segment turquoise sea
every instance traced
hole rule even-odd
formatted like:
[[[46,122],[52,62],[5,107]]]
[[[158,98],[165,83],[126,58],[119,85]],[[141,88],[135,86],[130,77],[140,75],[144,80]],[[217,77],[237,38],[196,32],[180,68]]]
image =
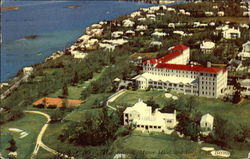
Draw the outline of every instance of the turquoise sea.
[[[149,4],[136,2],[112,1],[3,1],[3,7],[8,6],[20,6],[20,10],[10,11],[5,11],[1,12],[1,30],[2,34],[1,55],[1,82],[6,81],[17,74],[15,73],[26,66],[41,62],[52,53],[58,50],[62,50],[68,47],[79,37],[84,33],[84,29],[91,24],[96,23],[102,20],[110,20],[117,17],[134,11],[142,7],[147,7],[153,4]],[[38,35],[38,39],[29,40],[25,40],[24,36]],[[82,8],[66,8],[70,5],[78,5]]]

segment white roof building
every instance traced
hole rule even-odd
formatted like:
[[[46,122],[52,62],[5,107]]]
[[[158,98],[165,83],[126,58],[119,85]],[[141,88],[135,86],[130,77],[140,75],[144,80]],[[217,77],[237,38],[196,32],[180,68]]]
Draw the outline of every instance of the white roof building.
[[[157,31],[153,33],[152,32],[152,36],[159,37],[157,38],[162,37],[163,37],[167,35],[167,34],[163,32],[159,32]]]
[[[242,60],[245,60],[250,58],[250,41],[248,41],[242,45],[242,49],[243,47],[242,52],[241,51],[238,55],[239,58],[240,56]]]
[[[204,135],[208,135],[208,133],[210,133],[213,129],[214,118],[213,116],[209,114],[206,114],[201,117],[200,126],[202,131]]]
[[[74,58],[78,59],[82,59],[86,57],[87,55],[87,53],[84,53],[76,51],[72,51],[71,54],[72,54]],[[77,52],[77,53],[76,54],[76,52]]]
[[[138,21],[146,21],[146,18],[138,18]]]
[[[223,38],[228,39],[236,39],[241,37],[241,33],[238,27],[238,29],[232,28],[228,28],[230,29],[227,29],[222,32],[223,36]]]
[[[103,50],[113,52],[115,48],[115,46],[111,44],[105,43],[99,43],[99,47],[105,49]]]
[[[133,27],[135,23],[136,22],[134,22],[129,19],[127,19],[123,20],[122,24],[123,22],[123,27]]]
[[[179,34],[177,35],[185,36],[186,35],[184,31],[180,31],[176,30],[178,31],[173,31],[174,34]]]
[[[158,41],[152,41],[150,44],[150,46],[162,46],[162,42]]]
[[[173,130],[169,130],[173,128],[177,125],[176,116],[176,111],[173,112],[175,113],[161,113],[157,108],[153,113],[152,111],[152,107],[149,106],[141,100],[139,99],[137,103],[133,106],[131,107],[127,107],[125,111],[123,112],[124,118],[124,125],[129,125],[134,126],[136,130],[138,130],[150,132],[159,132],[172,133]]]
[[[136,31],[143,31],[147,30],[148,26],[144,25],[139,25],[136,27]]]
[[[111,35],[112,37],[117,38],[121,37],[124,33],[123,31],[114,31],[116,32],[112,32]]]
[[[224,16],[225,15],[224,11],[220,11],[216,13],[218,14],[216,15],[220,16]]]
[[[24,75],[28,75],[32,73],[33,71],[33,67],[24,67],[23,70]]]
[[[130,14],[131,19],[132,18],[136,18],[134,17],[139,16],[141,15],[141,12],[137,11],[136,11]]]
[[[212,12],[205,12],[205,15],[208,16],[213,16],[215,14]]]
[[[103,40],[103,43],[107,43],[111,44],[115,46],[119,46],[124,44],[128,42],[128,40],[120,39],[114,39],[112,40]]]
[[[212,52],[215,47],[215,43],[211,41],[202,41],[202,43],[200,45],[200,49],[201,49],[203,53],[212,53]]]

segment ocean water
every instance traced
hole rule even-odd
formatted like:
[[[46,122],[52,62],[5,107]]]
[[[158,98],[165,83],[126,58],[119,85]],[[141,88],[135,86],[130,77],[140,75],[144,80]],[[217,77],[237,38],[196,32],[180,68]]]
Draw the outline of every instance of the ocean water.
[[[142,7],[153,6],[150,4],[135,2],[109,1],[5,1],[2,6],[20,6],[20,10],[1,12],[1,30],[2,34],[1,55],[1,82],[6,81],[17,74],[15,73],[26,66],[41,62],[52,53],[58,50],[62,50],[68,47],[79,37],[83,34],[85,28],[90,25],[98,22],[102,20],[110,20],[117,17],[134,11]],[[25,40],[24,36],[37,35],[40,37],[32,40]],[[66,8],[70,5],[78,5],[82,8]]]

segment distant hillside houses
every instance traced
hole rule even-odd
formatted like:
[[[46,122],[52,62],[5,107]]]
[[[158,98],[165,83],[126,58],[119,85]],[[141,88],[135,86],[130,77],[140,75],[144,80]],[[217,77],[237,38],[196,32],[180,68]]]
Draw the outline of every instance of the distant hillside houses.
[[[160,58],[155,58],[144,61],[142,65],[143,67],[143,73],[133,78],[136,82],[139,89],[147,89],[170,90],[176,91],[181,93],[213,98],[217,98],[223,96],[227,87],[227,76],[228,72],[226,69],[215,67],[211,67],[211,63],[208,63],[207,68],[199,65],[189,65],[190,57],[190,48],[184,45],[180,44],[170,49],[170,53]]]
[[[163,132],[169,134],[173,132],[173,128],[177,125],[176,115],[176,111],[173,112],[175,113],[161,113],[157,108],[153,113],[151,105],[149,106],[141,100],[139,99],[137,103],[135,105],[131,107],[127,107],[125,111],[123,112],[124,120],[124,125],[129,125],[133,127],[137,130],[139,130],[145,132]]]

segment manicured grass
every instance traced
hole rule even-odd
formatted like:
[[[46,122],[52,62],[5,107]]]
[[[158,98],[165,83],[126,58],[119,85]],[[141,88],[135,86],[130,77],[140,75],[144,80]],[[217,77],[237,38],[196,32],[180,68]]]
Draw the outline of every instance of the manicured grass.
[[[115,106],[132,106],[139,100],[137,99],[142,99],[145,103],[148,99],[149,100],[152,98],[155,102],[161,106],[165,106],[164,105],[166,99],[164,95],[166,93],[163,91],[131,91],[129,90],[115,100],[114,102],[110,103],[110,105]]]
[[[151,134],[149,135],[138,132],[134,132],[130,135],[118,138],[112,145],[112,153],[128,153],[126,154],[135,153],[135,154],[142,153],[145,155],[144,158],[171,159],[198,159],[211,158],[209,159],[217,158],[211,156],[210,152],[206,152],[201,150],[201,148],[206,146],[215,148],[216,151],[221,149],[215,145],[207,144],[205,143],[199,144],[196,142],[180,138],[174,135],[166,135],[159,133]],[[248,152],[246,151],[233,150],[229,150],[231,153],[231,158],[234,159],[243,158],[247,156]]]
[[[115,141],[112,147],[113,151],[113,153],[134,153],[143,152],[146,158],[191,158],[187,156],[189,156],[196,152],[200,149],[200,145],[197,143],[189,141],[190,140],[181,139],[177,137],[161,134],[156,134],[146,135],[136,132],[131,135],[119,138],[119,139]]]
[[[0,150],[1,154],[5,156],[6,157],[9,152],[4,149],[10,145],[7,140],[7,143],[6,142],[7,139],[8,141],[10,136],[11,134],[16,142],[18,157],[18,158],[23,159],[30,158],[35,146],[37,136],[40,131],[42,126],[46,123],[46,118],[40,115],[35,114],[31,114],[25,113],[24,117],[21,118],[17,120],[9,122],[5,124],[1,127],[1,147],[3,147],[4,148]],[[22,139],[18,137],[20,137],[20,133],[12,132],[8,131],[8,128],[17,128],[25,131],[30,134]],[[2,136],[3,138],[4,140],[2,140]]]
[[[233,104],[229,102],[225,102],[218,100],[214,99],[202,98],[197,98],[200,104],[199,105],[199,106],[195,108],[203,114],[208,113],[209,113],[212,115],[218,114],[219,115],[223,118],[227,120],[232,123],[235,127],[239,126],[241,124],[245,124],[250,125],[250,102],[249,100],[245,100],[243,103],[239,104]]]

